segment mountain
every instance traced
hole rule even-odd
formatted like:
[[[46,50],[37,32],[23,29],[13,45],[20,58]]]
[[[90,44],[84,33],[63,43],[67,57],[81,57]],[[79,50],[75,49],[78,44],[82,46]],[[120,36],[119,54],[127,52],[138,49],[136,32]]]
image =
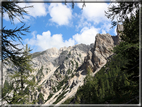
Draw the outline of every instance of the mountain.
[[[73,96],[74,96],[78,89],[78,88],[84,84],[84,79],[86,76],[88,67],[91,67],[92,71],[92,75],[94,75],[107,63],[107,59],[111,57],[112,53],[113,47],[119,43],[119,36],[112,36],[109,34],[97,34],[95,37],[95,43],[89,44],[91,45],[79,44],[74,46],[64,47],[59,49],[53,48],[45,50],[45,51],[33,53],[32,56],[32,65],[35,71],[33,74],[35,78],[36,83],[37,83],[39,87],[41,84],[41,88],[36,90],[34,97],[34,99],[38,99],[39,97],[39,93],[43,93],[44,102],[39,102],[39,104],[43,103],[44,104],[60,104],[64,102],[67,99]],[[15,69],[11,62],[7,65],[3,66],[3,84],[5,80],[10,80],[8,76],[8,74],[13,72],[16,68]]]

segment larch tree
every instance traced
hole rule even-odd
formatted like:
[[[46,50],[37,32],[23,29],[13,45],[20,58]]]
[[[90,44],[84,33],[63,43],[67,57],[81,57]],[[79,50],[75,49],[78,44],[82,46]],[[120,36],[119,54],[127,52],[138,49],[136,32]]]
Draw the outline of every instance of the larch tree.
[[[32,67],[31,59],[31,55],[29,55],[30,47],[29,49],[27,44],[26,47],[24,51],[24,54],[21,56],[17,56],[16,59],[19,60],[20,63],[16,65],[13,65],[17,67],[16,71],[13,72],[13,74],[9,75],[11,78],[10,85],[11,86],[7,85],[3,88],[3,92],[2,96],[3,100],[7,101],[8,104],[26,104],[35,103],[35,100],[34,102],[28,99],[31,99],[31,96],[35,93],[33,93],[36,89],[37,84],[33,80],[34,75],[31,74],[35,71],[34,70]],[[8,88],[7,87],[11,87],[10,88],[9,90],[4,90]]]
[[[23,45],[22,40],[22,36],[26,36],[27,35],[23,32],[29,32],[29,26],[25,28],[25,24],[19,18],[19,17],[24,19],[24,14],[26,14],[28,13],[25,9],[33,6],[23,7],[21,7],[19,6],[17,1],[13,1],[9,0],[6,1],[2,1],[1,4],[2,4],[0,10],[2,14],[3,18],[4,17],[4,13],[7,13],[10,20],[11,24],[14,24],[14,19],[16,18],[23,24],[22,26],[18,28],[16,27],[12,29],[7,29],[6,26],[2,27],[1,44],[1,50],[2,48],[1,57],[2,65],[9,64],[7,63],[11,63],[17,68],[15,71],[14,70],[12,75],[8,75],[11,77],[11,81],[5,82],[4,87],[2,84],[2,99],[6,101],[9,104],[22,104],[31,103],[33,102],[28,100],[31,92],[32,95],[34,93],[32,93],[36,85],[34,81],[30,81],[33,77],[32,72],[35,70],[32,68],[31,61],[31,55],[29,55],[30,50],[26,44],[26,49],[22,48],[19,48],[18,45]],[[16,44],[13,42],[18,42],[17,41],[21,44]]]
[[[16,18],[21,22],[24,24],[22,26],[18,28],[16,27],[12,29],[7,29],[6,26],[4,26],[2,27],[1,44],[1,50],[2,48],[1,57],[2,63],[6,64],[10,61],[12,61],[13,63],[17,63],[19,62],[15,61],[15,56],[20,55],[24,54],[23,53],[22,49],[24,48],[19,48],[18,45],[23,45],[22,40],[22,36],[25,36],[25,33],[23,32],[29,32],[29,26],[27,27],[25,27],[25,24],[18,18],[20,17],[24,19],[24,14],[27,14],[28,12],[24,10],[27,8],[31,7],[33,6],[22,7],[21,8],[15,0],[15,2],[10,0],[6,0],[8,1],[2,1],[2,6],[1,4],[0,13],[1,11],[3,18],[4,16],[5,18],[4,13],[8,14],[8,16],[12,24],[14,24],[14,18]],[[19,41],[20,44],[13,44],[15,43],[12,43],[16,41]]]

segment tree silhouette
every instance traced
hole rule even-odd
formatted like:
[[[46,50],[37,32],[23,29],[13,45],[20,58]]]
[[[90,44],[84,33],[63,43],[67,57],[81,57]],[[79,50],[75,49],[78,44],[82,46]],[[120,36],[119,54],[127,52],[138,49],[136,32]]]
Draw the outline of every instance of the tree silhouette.
[[[33,7],[31,6],[23,7],[23,8],[19,6],[18,5],[16,2],[10,1],[3,1],[2,4],[2,6],[0,10],[2,14],[3,17],[5,12],[6,13],[7,13],[12,24],[14,24],[14,18],[16,18],[24,24],[21,27],[17,28],[17,27],[13,29],[6,29],[5,25],[2,29],[1,41],[2,43],[1,47],[2,51],[1,55],[2,57],[1,59],[4,64],[6,64],[10,61],[14,62],[12,63],[17,63],[17,61],[15,61],[15,56],[20,55],[24,54],[23,53],[22,49],[24,48],[19,48],[18,45],[23,45],[22,42],[22,36],[25,36],[25,33],[23,32],[29,32],[29,27],[31,26],[25,27],[25,24],[17,17],[22,17],[24,20],[23,14],[27,14],[27,11],[25,11],[25,8]],[[13,41],[14,43],[17,39],[20,43],[21,44],[14,44]]]

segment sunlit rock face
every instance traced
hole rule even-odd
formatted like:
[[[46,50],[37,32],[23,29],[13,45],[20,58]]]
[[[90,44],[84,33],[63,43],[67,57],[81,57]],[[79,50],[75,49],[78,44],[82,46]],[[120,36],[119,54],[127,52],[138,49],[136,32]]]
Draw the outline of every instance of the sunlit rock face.
[[[95,42],[94,46],[88,53],[87,58],[86,56],[84,62],[86,66],[86,69],[89,65],[93,70],[94,71],[99,68],[103,66],[105,64],[106,64],[107,59],[110,55],[114,54],[110,51],[113,50],[114,44],[114,42],[111,35],[109,34],[97,34],[95,38]]]
[[[113,50],[113,47],[119,43],[119,36],[117,36],[121,34],[117,33],[119,34],[116,36],[112,36],[109,34],[100,34],[94,35],[95,39],[94,43],[90,44],[91,45],[80,44],[73,46],[65,47],[59,48],[61,49],[52,48],[41,52],[37,52],[32,54],[32,65],[34,69],[33,75],[35,76],[35,79],[39,87],[40,84],[41,86],[40,92],[37,88],[36,93],[36,94],[33,98],[38,101],[39,93],[42,93],[45,101],[41,103],[47,104],[51,104],[55,103],[60,104],[64,102],[67,99],[71,97],[76,93],[78,88],[84,84],[84,78],[86,77],[87,71],[88,66],[90,66],[92,70],[94,75],[102,67],[106,64],[107,60],[107,58],[113,54],[111,50]],[[15,69],[12,65],[12,64],[7,65],[9,66],[4,67],[3,72],[4,70],[4,81],[5,79],[9,80],[7,76],[8,73],[14,71]],[[118,25],[117,30],[122,31],[123,26],[119,26]]]

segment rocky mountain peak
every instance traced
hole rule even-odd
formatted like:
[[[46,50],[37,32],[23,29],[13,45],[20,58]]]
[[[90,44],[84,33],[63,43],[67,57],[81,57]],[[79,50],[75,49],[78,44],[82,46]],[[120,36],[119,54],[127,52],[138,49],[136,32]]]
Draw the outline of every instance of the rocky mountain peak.
[[[32,54],[32,58],[33,66],[35,70],[34,74],[37,84],[42,86],[42,88],[40,92],[39,93],[37,89],[35,99],[38,99],[39,95],[41,92],[44,96],[44,100],[46,100],[45,104],[51,104],[55,103],[60,104],[75,94],[78,88],[84,84],[84,79],[86,76],[88,67],[91,67],[91,71],[93,71],[93,75],[99,71],[99,69],[105,65],[109,56],[113,54],[111,50],[112,50],[115,45],[118,44],[119,39],[118,36],[112,36],[109,34],[97,34],[95,37],[95,43],[88,45],[83,44],[79,44],[72,46],[67,47],[63,47],[59,49],[55,48],[48,49],[44,51],[40,52],[37,52]],[[4,69],[5,74],[9,72],[6,71],[13,66],[8,67]],[[6,74],[5,77],[3,78],[6,78]]]
[[[95,71],[99,68],[100,68],[106,64],[107,60],[108,57],[113,54],[111,50],[113,50],[113,48],[118,42],[119,38],[117,37],[116,36],[117,40],[114,41],[114,37],[109,34],[97,34],[95,38],[95,43],[93,48],[89,51],[88,52],[87,56],[84,59],[84,64],[83,64],[87,72],[87,67],[89,66],[91,67],[93,71]]]

